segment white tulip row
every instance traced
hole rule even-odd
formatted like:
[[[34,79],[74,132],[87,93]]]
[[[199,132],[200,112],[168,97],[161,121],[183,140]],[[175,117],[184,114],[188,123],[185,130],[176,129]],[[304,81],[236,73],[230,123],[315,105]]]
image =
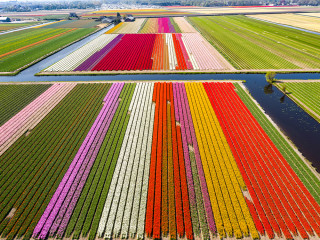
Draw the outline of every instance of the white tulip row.
[[[108,238],[119,237],[121,232],[123,237],[127,238],[129,234],[129,226],[131,234],[135,234],[137,227],[131,228],[131,221],[136,227],[139,214],[140,198],[140,191],[143,192],[142,185],[148,182],[148,175],[146,178],[145,174],[149,174],[149,164],[143,165],[149,161],[146,158],[146,151],[150,150],[151,155],[151,146],[147,147],[151,144],[150,138],[145,133],[150,134],[148,125],[154,125],[150,121],[151,116],[153,84],[143,83],[139,83],[136,87],[129,109],[131,113],[128,125],[121,148],[118,160],[104,207],[98,230],[98,236]],[[146,203],[146,194],[142,195],[145,199],[141,200]],[[144,218],[138,221],[143,221],[142,224],[144,225]]]
[[[52,65],[43,71],[52,72],[71,71],[78,67],[81,64],[93,54],[98,51],[100,50],[115,38],[118,34],[103,34],[98,37],[85,45],[78,49],[59,61]]]
[[[155,105],[152,101],[152,94],[149,99],[148,112],[148,117],[146,122],[143,146],[147,145],[146,146],[146,151],[144,147],[141,152],[141,160],[145,162],[144,170],[140,168],[138,172],[143,171],[143,179],[141,183],[142,187],[141,190],[141,195],[140,206],[139,211],[135,210],[139,207],[138,197],[139,192],[135,193],[134,205],[132,214],[131,219],[130,228],[130,232],[133,236],[137,230],[137,239],[143,239],[145,235],[145,220],[147,204],[147,200],[149,179],[149,174],[151,157],[151,153],[153,136],[153,132],[155,112]],[[152,85],[150,93],[153,93],[154,84],[150,84]],[[138,185],[139,183],[138,179],[137,181]],[[151,110],[149,109],[151,105]]]
[[[178,64],[176,56],[175,49],[173,41],[172,35],[173,34],[169,33],[164,35],[166,35],[166,44],[168,45],[169,61],[169,69],[171,70],[175,70]]]
[[[128,236],[130,232],[131,238],[135,238],[134,237],[137,231],[138,220],[141,204],[140,205],[141,198],[145,197],[145,203],[146,201],[146,196],[142,195],[142,186],[148,186],[149,178],[148,180],[150,163],[152,141],[153,131],[153,121],[150,120],[154,117],[154,113],[152,110],[152,106],[153,83],[148,83],[146,87],[147,95],[145,99],[145,105],[143,109],[143,113],[138,142],[137,149],[135,154],[135,158],[134,162],[135,164],[134,168],[137,168],[137,174],[136,181],[131,181],[129,191],[128,199],[133,198],[133,205],[126,205],[126,207],[122,229],[122,236]],[[141,223],[139,220],[139,225],[144,225],[144,217]],[[150,128],[151,130],[151,142],[150,139]],[[150,149],[150,153],[148,156],[148,150]]]
[[[136,151],[139,132],[141,121],[142,113],[145,101],[146,90],[143,84],[138,84],[136,88],[140,88],[139,99],[138,103],[135,109],[133,109],[131,113],[133,118],[134,118],[130,133],[129,134],[129,143],[126,148],[125,163],[122,163],[122,168],[119,176],[124,176],[123,182],[120,186],[122,185],[122,190],[120,191],[121,188],[117,188],[116,196],[120,196],[120,201],[113,201],[113,205],[111,209],[111,214],[116,216],[115,221],[111,221],[110,216],[106,227],[105,236],[110,236],[113,232],[116,239],[119,237],[121,230],[121,225],[126,202],[133,199],[127,199],[128,195],[128,190],[131,176],[132,174],[133,179],[136,174],[136,169],[133,169],[135,152]],[[127,166],[125,169],[125,164]]]
[[[129,232],[130,220],[134,221],[133,218],[137,218],[139,214],[140,191],[141,191],[145,159],[146,145],[142,146],[142,142],[148,137],[143,132],[150,130],[146,126],[146,119],[148,112],[147,113],[148,108],[152,106],[152,84],[144,83],[143,90],[142,104],[141,104],[139,112],[133,113],[140,116],[138,116],[136,129],[134,135],[134,141],[131,147],[130,159],[132,159],[133,163],[132,170],[128,170],[126,173],[126,177],[123,188],[122,193],[123,199],[127,199],[125,204],[120,203],[118,207],[117,218],[118,221],[115,222],[114,233],[115,236],[119,236],[121,230],[121,238],[128,238]],[[136,230],[130,231],[131,236],[135,234]],[[123,189],[129,184],[127,191]],[[141,156],[142,152],[144,152],[144,156]],[[133,204],[135,201],[135,206],[133,209]],[[141,148],[144,147],[144,150]]]
[[[140,29],[145,20],[145,18],[139,18],[141,19],[137,19],[133,22],[126,22],[121,26],[122,27],[118,29],[113,33],[138,33],[138,32]]]

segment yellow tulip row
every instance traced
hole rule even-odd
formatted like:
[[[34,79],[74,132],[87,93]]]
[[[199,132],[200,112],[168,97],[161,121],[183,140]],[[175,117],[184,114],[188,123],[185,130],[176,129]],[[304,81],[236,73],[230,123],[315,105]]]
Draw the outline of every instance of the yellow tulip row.
[[[120,23],[106,32],[105,34],[110,34],[116,32],[123,24],[123,22]]]
[[[234,159],[221,127],[212,107],[209,99],[202,83],[186,83],[186,89],[192,117],[194,125],[202,162],[211,202],[218,233],[222,237],[226,237],[226,233],[230,237],[234,235],[237,239],[244,236],[248,236],[250,231],[252,238],[260,238],[256,229],[243,195],[241,189],[245,190],[246,187],[240,172]]]

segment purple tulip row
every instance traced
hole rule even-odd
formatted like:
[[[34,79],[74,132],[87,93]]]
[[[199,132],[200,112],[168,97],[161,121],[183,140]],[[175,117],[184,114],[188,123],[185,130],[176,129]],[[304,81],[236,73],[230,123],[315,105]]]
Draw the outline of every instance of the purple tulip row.
[[[181,126],[183,148],[184,150],[185,163],[187,174],[189,190],[190,198],[190,204],[196,204],[194,189],[190,159],[188,145],[192,145],[194,149],[199,179],[200,181],[203,199],[208,225],[211,232],[214,233],[216,232],[216,228],[207,186],[200,156],[200,154],[196,138],[194,126],[192,120],[191,114],[184,83],[173,83],[173,87],[174,101],[176,120],[180,122]]]
[[[124,34],[120,34],[116,37],[109,43],[103,48],[95,53],[85,61],[77,67],[74,71],[91,71],[94,67],[97,64],[116,46],[120,41]]]
[[[45,239],[48,235],[52,236],[56,234],[61,237],[65,230],[83,188],[92,166],[101,146],[112,120],[119,103],[118,100],[119,96],[124,85],[124,83],[114,83],[111,87],[104,99],[105,103],[94,123],[81,146],[54,194],[42,216],[34,230],[33,235],[34,238]]]

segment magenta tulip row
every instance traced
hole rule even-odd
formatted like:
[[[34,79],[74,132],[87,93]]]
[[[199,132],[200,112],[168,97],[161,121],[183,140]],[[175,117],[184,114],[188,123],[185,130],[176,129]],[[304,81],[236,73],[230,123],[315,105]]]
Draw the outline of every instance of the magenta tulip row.
[[[206,216],[209,229],[212,233],[216,233],[216,228],[207,186],[198,146],[196,138],[194,126],[192,120],[190,109],[187,97],[184,83],[173,83],[174,104],[175,110],[175,114],[176,120],[180,122],[181,125],[182,141],[184,152],[185,164],[188,183],[190,201],[190,205],[197,205],[191,165],[188,145],[193,146],[194,150],[198,173],[199,178],[202,192],[204,207],[206,212]]]

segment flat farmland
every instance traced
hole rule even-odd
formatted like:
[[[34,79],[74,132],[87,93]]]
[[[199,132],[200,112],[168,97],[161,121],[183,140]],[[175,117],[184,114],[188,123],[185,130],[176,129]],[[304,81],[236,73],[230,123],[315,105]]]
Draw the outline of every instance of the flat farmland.
[[[167,8],[173,11],[189,12],[190,13],[197,15],[213,15],[236,14],[248,14],[253,13],[251,14],[264,13],[281,13],[300,12],[298,13],[305,12],[314,12],[319,11],[319,7],[315,6],[241,6],[219,7],[202,7],[190,6],[187,6],[183,7],[173,7]]]
[[[0,148],[10,140],[10,147],[0,153],[1,176],[0,197],[0,233],[2,238],[45,239],[63,238],[82,239],[157,239],[162,238],[181,239],[249,239],[315,239],[320,237],[320,176],[297,152],[292,144],[284,138],[239,82],[222,81],[218,82],[185,82],[89,83],[85,84],[67,83],[47,84],[43,92],[4,124],[0,129]],[[9,137],[21,128],[25,129],[31,120],[32,125],[28,133],[13,139]]]
[[[39,74],[62,74],[66,73],[79,74],[93,73],[102,74],[106,74],[114,72],[125,73],[129,72],[140,73],[143,71],[157,72],[168,71],[206,71],[215,70],[222,71],[225,69],[232,69],[232,66],[198,33],[171,33],[149,34],[114,34],[107,32],[107,34],[103,34],[51,66],[44,70]]]
[[[251,17],[258,19],[259,19],[276,23],[287,25],[304,29],[317,32],[320,32],[320,20],[318,16],[318,19],[316,13],[312,13],[314,14],[309,13],[312,15],[292,14],[273,14],[267,15],[269,14],[257,15],[252,15]]]
[[[118,12],[122,15],[125,14],[131,14],[136,17],[153,17],[151,16],[155,17],[159,16],[160,17],[170,16],[181,15],[188,15],[193,14],[193,13],[182,11],[176,11],[169,9],[162,8],[158,9],[148,8],[146,9],[124,9],[106,10],[92,11],[94,12],[85,13],[80,16],[84,17],[93,18],[101,16],[115,16]]]
[[[124,34],[127,33],[195,33],[198,31],[183,17],[163,17],[161,18],[141,18],[137,19],[133,22],[126,22],[118,24],[117,26],[109,30],[107,33],[120,33]]]
[[[28,22],[24,23],[1,23],[0,26],[0,33],[5,31],[21,28],[30,26],[35,25],[40,23],[38,22]]]
[[[23,30],[2,35],[0,35],[0,73],[5,74],[15,74],[32,63],[38,61],[47,55],[57,50],[94,32],[97,28],[53,28],[38,27],[34,28]]]
[[[319,81],[309,82],[301,82],[293,80],[292,81],[288,80],[290,81],[282,81],[281,83],[277,83],[276,86],[282,91],[288,94],[285,95],[288,96],[318,121],[320,122],[320,83]]]
[[[63,20],[56,23],[46,25],[40,28],[92,28],[97,26],[100,22],[97,22],[93,20]]]
[[[0,115],[0,126],[2,125],[28,104],[44,91],[51,86],[49,85],[0,85],[0,98],[1,106]]]
[[[320,68],[320,59],[319,55],[320,45],[320,36],[315,34],[305,32],[253,19],[243,16],[218,16],[214,17],[189,17],[190,21],[213,46],[237,69],[303,69],[311,71]]]

